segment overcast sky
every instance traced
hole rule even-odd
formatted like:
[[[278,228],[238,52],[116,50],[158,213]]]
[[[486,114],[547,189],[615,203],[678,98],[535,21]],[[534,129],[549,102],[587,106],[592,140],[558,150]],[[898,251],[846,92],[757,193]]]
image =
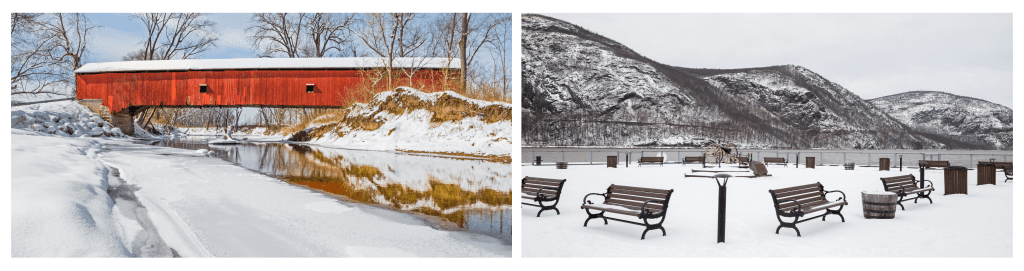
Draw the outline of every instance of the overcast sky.
[[[932,90],[979,98],[1012,107],[1012,16],[1008,14],[544,14],[575,24],[624,44],[641,54],[664,64],[695,68],[742,68],[792,64],[803,66],[848,89],[865,99],[869,99],[912,90]]]

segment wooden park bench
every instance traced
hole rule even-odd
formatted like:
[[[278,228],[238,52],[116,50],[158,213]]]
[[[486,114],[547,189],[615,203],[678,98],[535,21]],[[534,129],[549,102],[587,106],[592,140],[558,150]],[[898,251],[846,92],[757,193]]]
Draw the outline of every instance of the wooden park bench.
[[[1004,183],[1008,181],[1013,179],[1012,167],[1010,168],[1005,168],[1004,166],[1004,171],[1003,171],[1006,178],[1006,180],[1004,180]]]
[[[949,167],[950,163],[947,161],[924,160],[921,161],[925,164],[922,166],[926,169],[931,168],[942,168]]]
[[[769,191],[772,196],[777,217],[780,224],[777,228],[776,235],[784,227],[794,229],[799,237],[801,237],[800,231],[796,226],[796,224],[820,217],[825,221],[825,216],[832,214],[839,215],[844,223],[846,218],[840,212],[847,203],[845,193],[837,190],[829,191],[825,191],[820,183],[817,183],[786,188],[770,190]],[[834,201],[830,201],[824,196],[830,193],[839,193],[843,196]],[[801,218],[811,213],[824,211],[826,213],[800,220]],[[790,222],[783,221],[783,217],[792,217],[794,221]],[[829,209],[838,207],[838,209]]]
[[[664,161],[664,157],[642,157],[638,159],[638,164],[642,166],[642,164],[647,163],[658,163],[662,165],[663,167]]]
[[[669,201],[673,190],[666,190],[614,185],[608,188],[606,193],[592,193],[585,196],[583,205],[580,207],[585,210],[589,216],[584,224],[585,228],[591,219],[602,218],[607,226],[608,219],[612,220],[646,227],[640,239],[645,239],[646,233],[651,230],[659,229],[666,235],[663,224]],[[630,216],[642,220],[642,223],[604,216],[606,212]],[[587,199],[593,195],[599,195],[604,197],[604,201],[600,203],[595,203]],[[651,224],[648,219],[662,218],[657,223]],[[600,211],[592,214],[591,210]]]
[[[785,158],[777,157],[764,157],[763,159],[765,164],[771,163],[776,164],[781,164],[787,167],[789,167]]]
[[[750,164],[750,160],[749,157],[743,156],[739,157],[736,158],[739,160],[739,167],[742,168],[749,168]]]
[[[537,215],[538,218],[542,212],[546,210],[555,210],[557,215],[561,213],[556,207],[560,198],[560,194],[565,181],[565,179],[554,179],[530,177],[523,177],[521,187],[522,198],[536,203],[526,202],[522,202],[522,204],[541,208]],[[545,205],[545,202],[554,202],[549,205]]]
[[[921,180],[924,182],[928,182],[928,186],[921,188],[919,183],[922,181],[917,181],[914,175],[904,175],[886,178],[879,178],[882,180],[885,190],[887,191],[896,193],[899,198],[897,204],[901,207],[901,211],[905,209],[901,202],[910,200],[914,200],[916,204],[918,199],[923,198],[928,199],[930,203],[933,203],[930,197],[931,192],[934,191],[931,181],[925,180]],[[910,198],[905,198],[912,194],[916,194],[916,197]]]
[[[685,164],[689,164],[694,163],[699,164],[703,164],[704,160],[704,157],[702,156],[686,156],[688,157],[684,157],[684,159],[683,163],[685,167]]]

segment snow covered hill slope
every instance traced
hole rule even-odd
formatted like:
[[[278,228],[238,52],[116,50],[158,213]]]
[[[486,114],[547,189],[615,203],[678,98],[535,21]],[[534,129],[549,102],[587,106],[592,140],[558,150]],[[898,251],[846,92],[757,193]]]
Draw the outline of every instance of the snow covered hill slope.
[[[974,98],[955,95],[943,92],[933,91],[912,91],[868,100],[877,107],[914,129],[926,132],[952,135],[963,140],[976,140],[985,142],[1001,149],[1013,149],[1013,114],[1012,109],[1002,105]]]
[[[378,93],[370,103],[354,105],[341,113],[325,115],[313,121],[302,131],[290,136],[293,140],[308,140],[314,144],[339,146],[347,148],[379,150],[392,150],[469,155],[497,158],[510,156],[511,150],[511,103],[489,102],[471,99],[450,91],[430,93],[424,93],[411,88],[402,87],[392,91]]]
[[[943,148],[958,141],[939,135],[927,137],[918,134],[846,89],[803,67],[791,65],[728,70],[683,68],[666,65],[647,58],[617,42],[567,22],[545,16],[526,14],[522,18],[523,74],[523,145],[562,146],[697,146],[715,141],[736,143],[742,147],[785,148]]]

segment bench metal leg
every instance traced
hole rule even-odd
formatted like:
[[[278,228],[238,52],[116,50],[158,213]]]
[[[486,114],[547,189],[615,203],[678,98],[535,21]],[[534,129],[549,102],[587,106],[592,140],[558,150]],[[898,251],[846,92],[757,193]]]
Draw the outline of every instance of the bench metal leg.
[[[646,228],[642,234],[641,239],[642,240],[644,240],[647,232],[651,230],[658,229],[659,229],[663,232],[663,236],[667,236],[665,229],[661,226],[665,218],[665,215],[662,215],[660,220],[658,223],[654,224],[653,225],[649,223],[648,218],[643,218],[644,226],[645,224]]]
[[[793,228],[796,232],[798,236],[798,237],[802,237],[799,230],[796,226],[797,222],[799,219],[799,217],[794,217],[794,218],[793,222],[783,222],[779,216],[780,225],[779,225],[776,230],[776,234],[778,234],[782,227],[783,228]]]
[[[605,211],[602,211],[599,213],[598,214],[594,214],[590,213],[589,209],[583,209],[587,212],[588,216],[588,217],[584,224],[584,227],[587,227],[589,220],[597,218],[600,218],[604,220],[604,224],[607,225],[608,223],[607,219],[603,216],[604,212]]]
[[[543,201],[537,201],[537,206],[538,206],[542,209],[538,212],[537,217],[540,217],[541,213],[546,210],[555,210],[557,215],[560,215],[560,211],[556,208],[557,204],[560,199],[556,199],[554,204],[546,206],[543,203]]]
[[[822,215],[822,221],[825,221],[825,218],[830,214],[839,215],[841,219],[842,222],[845,222],[845,217],[841,214],[841,210],[842,208],[838,209],[840,210],[830,210],[826,209],[826,213],[823,217]]]

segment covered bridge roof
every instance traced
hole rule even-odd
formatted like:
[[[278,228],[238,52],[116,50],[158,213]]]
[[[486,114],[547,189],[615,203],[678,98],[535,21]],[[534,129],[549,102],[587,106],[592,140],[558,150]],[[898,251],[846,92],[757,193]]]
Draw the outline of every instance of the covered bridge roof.
[[[122,72],[184,71],[195,70],[267,70],[290,69],[356,69],[380,67],[384,67],[385,58],[370,57],[354,58],[251,58],[229,59],[198,59],[176,60],[130,61],[91,63],[85,65],[75,71],[76,74]],[[441,58],[394,58],[393,67],[397,68],[458,69],[460,65],[459,59]]]

